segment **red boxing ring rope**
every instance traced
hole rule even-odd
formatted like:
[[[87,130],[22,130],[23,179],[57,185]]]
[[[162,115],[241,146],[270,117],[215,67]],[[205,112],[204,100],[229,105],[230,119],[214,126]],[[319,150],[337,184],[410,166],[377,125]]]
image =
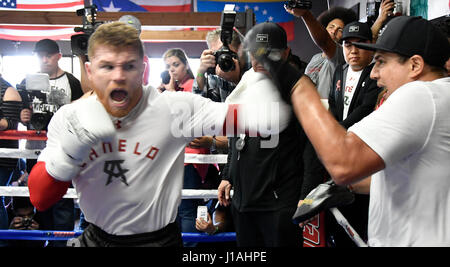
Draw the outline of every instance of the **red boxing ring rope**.
[[[32,130],[21,131],[19,130],[8,130],[6,131],[0,131],[0,139],[15,140],[23,139],[32,140],[41,140],[45,141],[47,140],[46,131]]]

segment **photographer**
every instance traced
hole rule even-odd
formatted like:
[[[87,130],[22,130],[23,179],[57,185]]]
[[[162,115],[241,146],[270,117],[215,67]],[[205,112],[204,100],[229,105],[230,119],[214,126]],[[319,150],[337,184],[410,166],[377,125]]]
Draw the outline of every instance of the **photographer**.
[[[202,52],[200,59],[200,64],[197,70],[197,74],[192,88],[192,92],[203,96],[217,102],[224,102],[227,97],[234,89],[239,82],[243,74],[248,69],[245,54],[240,57],[233,58],[234,68],[229,71],[223,71],[220,66],[216,61],[215,53],[224,46],[221,40],[221,29],[217,29],[209,32],[206,37],[208,48]],[[212,153],[227,153],[228,142],[226,137],[215,137],[208,136],[197,138],[189,145],[197,147],[210,147]],[[228,45],[229,50],[237,54],[241,46],[241,40],[238,33],[232,31],[231,41]]]
[[[16,130],[18,124],[20,108],[22,107],[21,98],[18,92],[6,81],[0,76],[0,131],[9,130]],[[14,158],[0,158],[0,186],[7,186],[10,181],[12,174],[18,163],[18,159]],[[4,197],[0,195],[0,229],[8,229],[8,216],[4,202]],[[18,140],[0,140],[0,148],[18,148]],[[0,240],[0,246],[8,245],[2,240]]]
[[[220,68],[215,56],[216,52],[223,47],[223,43],[221,40],[221,28],[208,32],[206,39],[208,48],[202,52],[200,59],[200,64],[197,71],[197,75],[193,87],[193,92],[209,98],[217,102],[224,102],[226,98],[236,86],[243,74],[247,69],[245,57],[241,59],[238,57],[233,58],[234,68],[232,67],[230,71],[225,71]],[[241,46],[241,41],[238,34],[233,31],[231,41],[228,45],[229,50],[237,55],[238,52]]]
[[[62,56],[58,45],[55,41],[48,39],[43,39],[36,43],[34,51],[39,61],[41,73],[45,73],[49,75],[50,83],[50,91],[46,96],[42,106],[53,106],[52,110],[57,110],[62,106],[71,102],[81,97],[83,93],[79,80],[69,73],[61,69],[58,63]],[[53,208],[46,211],[45,218],[45,225],[42,226],[49,230],[63,230],[72,231],[74,228],[74,204],[72,199],[61,199]],[[37,129],[37,121],[34,119],[33,114],[43,114],[32,110],[33,107],[30,104],[29,108],[25,108],[21,111],[20,116],[21,122],[27,125],[27,129],[46,130],[50,117],[40,122],[42,129]],[[43,149],[45,146],[45,141],[33,141],[27,140],[26,145],[26,149]],[[30,172],[36,161],[27,159],[27,171]],[[59,244],[65,246],[65,242],[55,241],[55,245]],[[25,78],[20,85],[24,87],[26,83]],[[48,117],[53,116],[53,112]]]
[[[28,197],[14,197],[12,201],[12,218],[10,222],[9,229],[16,230],[39,230],[40,228],[39,220],[38,215],[36,215],[34,206],[31,203]],[[45,242],[46,241],[34,240],[10,240],[9,245],[16,247],[43,247]]]
[[[46,98],[44,104],[50,104],[57,110],[63,105],[71,102],[82,96],[81,83],[71,74],[64,71],[60,68],[58,63],[62,56],[58,45],[55,41],[48,39],[43,39],[36,43],[34,50],[33,50],[39,61],[41,73],[45,73],[49,75],[50,83],[50,92]],[[26,125],[28,129],[45,130],[47,127],[48,121],[43,123],[42,129],[35,129],[38,128],[36,124],[33,125],[33,108],[29,102],[29,108],[22,109],[20,116],[21,122]],[[42,149],[45,145],[45,141],[27,141],[26,148],[29,149]],[[32,165],[31,167],[27,160],[27,171],[30,172]],[[25,87],[26,79],[21,82],[21,87]],[[34,100],[29,99],[30,102]],[[47,88],[43,88],[44,91]]]

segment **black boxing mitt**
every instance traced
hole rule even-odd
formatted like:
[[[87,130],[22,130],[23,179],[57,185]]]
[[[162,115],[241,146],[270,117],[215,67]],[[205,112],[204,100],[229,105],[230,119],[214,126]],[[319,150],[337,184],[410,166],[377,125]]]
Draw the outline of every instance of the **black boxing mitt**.
[[[345,186],[336,185],[332,180],[327,182],[319,185],[308,194],[301,204],[297,209],[292,219],[295,224],[298,224],[307,220],[318,214],[323,211],[335,207],[342,206],[351,204],[355,198],[353,193]]]

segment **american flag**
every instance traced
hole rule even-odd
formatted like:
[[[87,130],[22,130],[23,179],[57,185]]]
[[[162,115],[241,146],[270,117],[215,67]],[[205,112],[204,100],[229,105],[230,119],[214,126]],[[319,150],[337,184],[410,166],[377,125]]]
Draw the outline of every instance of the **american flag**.
[[[38,0],[40,1],[32,0],[1,0],[0,9],[5,10],[12,10],[10,9],[18,10],[35,10],[44,11],[42,10],[51,11],[73,11],[84,7],[84,1],[64,0]]]
[[[44,26],[26,25],[0,25],[0,38],[3,39],[21,41],[36,41],[44,38],[59,39],[70,39],[70,37],[74,32],[74,27],[68,27],[54,26],[48,25]],[[17,11],[74,11],[84,7],[84,1],[64,0],[0,0],[0,10]]]
[[[222,12],[224,8],[225,4],[235,4],[235,12],[244,12],[248,9],[251,8],[255,14],[256,23],[259,23],[268,21],[277,23],[286,30],[288,41],[292,41],[294,38],[294,17],[283,8],[287,1],[271,0],[248,0],[234,1],[212,0],[197,0],[195,4],[195,11],[202,12]]]
[[[123,12],[127,11],[134,12],[138,11],[159,12],[191,12],[191,0],[100,0],[93,0],[93,4],[97,5],[98,11],[113,12]],[[70,39],[71,35],[75,34],[74,27],[66,27],[46,25],[45,26],[25,25],[6,25],[0,25],[0,39],[20,41],[37,41],[46,38],[57,40],[66,39]],[[66,0],[0,0],[0,10],[19,11],[63,11],[74,12],[78,9],[84,8],[84,1]]]

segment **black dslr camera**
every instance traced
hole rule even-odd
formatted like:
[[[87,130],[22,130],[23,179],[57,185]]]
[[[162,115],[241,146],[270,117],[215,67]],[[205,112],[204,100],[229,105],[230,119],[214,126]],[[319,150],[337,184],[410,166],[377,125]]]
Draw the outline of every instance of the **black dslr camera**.
[[[95,31],[97,27],[104,23],[100,21],[96,22],[97,8],[96,4],[82,9],[78,9],[76,12],[78,16],[82,16],[82,27],[75,27],[74,30],[76,32],[84,32],[81,34],[73,35],[71,38],[71,47],[73,55],[86,55],[87,53],[88,41],[91,34]]]
[[[32,225],[32,223],[33,219],[31,218],[26,217],[22,217],[22,223],[21,221],[22,226],[26,229],[30,228]]]
[[[312,7],[312,1],[302,0],[289,0],[286,6],[291,9],[295,8],[304,9],[311,9]]]
[[[51,90],[49,83],[48,75],[40,73],[36,74],[28,74],[24,84],[17,84],[17,89],[22,98],[23,108],[30,108],[32,111],[32,116],[30,120],[31,127],[36,130],[46,130],[50,120],[59,107],[63,105],[65,95],[62,95],[59,91]]]
[[[229,45],[232,41],[233,30],[235,22],[236,16],[236,11],[224,10],[221,16],[221,34],[220,38],[223,44],[221,48],[214,53],[216,64],[225,72],[231,71],[235,69],[235,65],[233,59],[238,58],[237,54],[229,49]],[[208,68],[207,73],[211,74],[215,74],[215,68]]]

